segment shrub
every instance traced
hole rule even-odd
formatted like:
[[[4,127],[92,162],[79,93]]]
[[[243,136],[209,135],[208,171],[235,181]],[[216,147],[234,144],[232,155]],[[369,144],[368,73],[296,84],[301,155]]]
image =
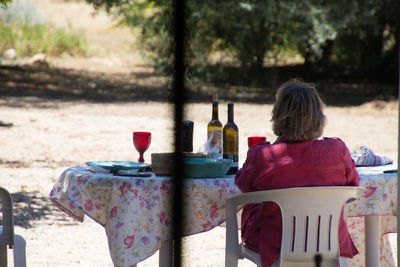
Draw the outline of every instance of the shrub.
[[[76,56],[84,56],[88,55],[89,51],[88,45],[85,38],[80,33],[75,33],[70,29],[66,31],[51,25],[31,25],[23,23],[5,24],[0,23],[0,54],[3,54],[6,49],[14,48],[18,57],[25,57],[40,53],[44,53],[50,56],[61,56],[65,55]]]
[[[82,33],[76,32],[70,27],[67,29],[57,28],[53,25],[46,22],[43,15],[35,6],[23,0],[14,0],[12,3],[8,3],[6,7],[0,8],[0,56],[3,55],[5,50],[12,48],[16,50],[17,57],[25,57],[40,53],[44,53],[50,56],[61,56],[65,55],[76,56],[86,56],[89,52],[88,44]]]

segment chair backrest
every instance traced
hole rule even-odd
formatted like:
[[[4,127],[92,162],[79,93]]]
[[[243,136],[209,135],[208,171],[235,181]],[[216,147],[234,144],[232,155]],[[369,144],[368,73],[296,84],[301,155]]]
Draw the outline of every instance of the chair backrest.
[[[323,187],[305,187],[258,191],[244,194],[233,197],[227,201],[227,236],[228,234],[228,227],[237,228],[236,217],[229,213],[234,213],[245,205],[252,203],[258,203],[270,201],[277,203],[281,210],[283,229],[282,234],[281,253],[278,266],[287,266],[291,263],[313,263],[316,254],[322,255],[324,264],[331,262],[333,266],[338,266],[339,254],[339,245],[338,238],[339,222],[343,206],[348,200],[357,196],[357,192],[365,189],[358,187],[336,186],[325,186]],[[240,251],[236,235],[236,245],[235,252]],[[227,250],[229,245],[227,240]]]
[[[340,217],[343,206],[349,198],[356,197],[354,190],[347,188],[340,187],[335,189],[329,188],[320,188],[316,189],[308,188],[298,188],[284,192],[276,196],[275,202],[280,206],[282,214],[283,226],[281,252],[281,263],[284,261],[293,262],[308,262],[313,261],[316,254],[322,254],[324,261],[334,260],[339,260],[339,249],[338,234]]]
[[[12,199],[10,193],[5,189],[1,187],[0,188],[0,245],[8,245],[12,247],[14,243],[14,225],[13,218],[12,203]]]

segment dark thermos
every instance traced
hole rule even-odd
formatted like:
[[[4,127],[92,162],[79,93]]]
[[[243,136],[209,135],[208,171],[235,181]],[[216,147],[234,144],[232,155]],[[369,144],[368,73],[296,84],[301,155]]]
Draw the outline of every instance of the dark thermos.
[[[185,120],[187,121],[183,121],[182,140],[182,144],[183,152],[193,152],[193,132],[194,122],[189,120]]]

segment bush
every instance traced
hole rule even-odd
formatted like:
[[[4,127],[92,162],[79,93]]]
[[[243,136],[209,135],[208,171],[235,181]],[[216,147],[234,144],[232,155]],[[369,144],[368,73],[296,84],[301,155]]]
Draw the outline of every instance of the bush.
[[[70,26],[67,30],[57,28],[53,25],[46,22],[41,12],[33,5],[23,0],[14,0],[5,7],[0,8],[0,56],[4,54],[5,50],[12,48],[16,50],[17,57],[32,56],[39,53],[44,53],[50,56],[61,56],[65,55],[76,56],[86,56],[89,52],[88,45],[84,37],[81,33],[73,31]]]
[[[55,27],[51,25],[30,25],[22,23],[10,24],[0,24],[0,54],[3,54],[6,49],[14,48],[18,57],[32,56],[39,53],[43,53],[52,56],[61,56],[65,55],[76,56],[86,56],[89,52],[88,45],[85,38],[81,34],[73,33],[71,29],[67,31]]]
[[[188,0],[186,5],[187,45],[187,53],[188,77],[209,81],[222,78],[231,80],[230,72],[225,71],[231,66],[240,67],[241,77],[248,84],[258,77],[263,78],[266,62],[276,64],[282,58],[293,55],[303,61],[305,67],[318,73],[332,74],[331,70],[335,68],[335,74],[345,77],[354,71],[363,73],[368,78],[384,78],[391,81],[397,80],[397,65],[400,30],[400,0],[340,0],[334,1],[320,0],[290,1],[258,0],[224,1],[205,0],[201,1]],[[164,74],[173,61],[171,51],[167,48],[172,46],[174,37],[170,27],[173,21],[173,1],[163,0],[139,0],[135,1],[117,0],[85,0],[98,8],[104,8],[111,13],[123,18],[123,23],[142,30],[139,39],[142,48],[152,61],[154,66]]]

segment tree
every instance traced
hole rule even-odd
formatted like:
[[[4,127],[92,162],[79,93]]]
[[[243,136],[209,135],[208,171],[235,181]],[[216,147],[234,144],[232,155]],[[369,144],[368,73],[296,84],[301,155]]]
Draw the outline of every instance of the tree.
[[[12,1],[13,0],[0,0],[0,8],[2,6],[6,6],[7,4],[8,3]]]
[[[361,69],[373,71],[385,69],[392,72],[396,67],[396,56],[400,33],[400,0],[339,0],[335,1],[321,0],[288,1],[270,0],[215,1],[211,0],[188,0],[188,15],[187,20],[189,31],[188,47],[190,52],[188,60],[189,65],[198,70],[207,65],[215,63],[215,55],[231,56],[243,68],[243,73],[256,71],[262,69],[265,57],[274,58],[289,51],[300,54],[304,59],[305,65],[322,68],[334,64],[343,69]],[[110,12],[123,17],[123,23],[141,29],[140,43],[143,49],[161,71],[166,71],[171,61],[170,45],[173,41],[169,27],[172,21],[171,0],[85,0],[98,8],[103,7]]]

